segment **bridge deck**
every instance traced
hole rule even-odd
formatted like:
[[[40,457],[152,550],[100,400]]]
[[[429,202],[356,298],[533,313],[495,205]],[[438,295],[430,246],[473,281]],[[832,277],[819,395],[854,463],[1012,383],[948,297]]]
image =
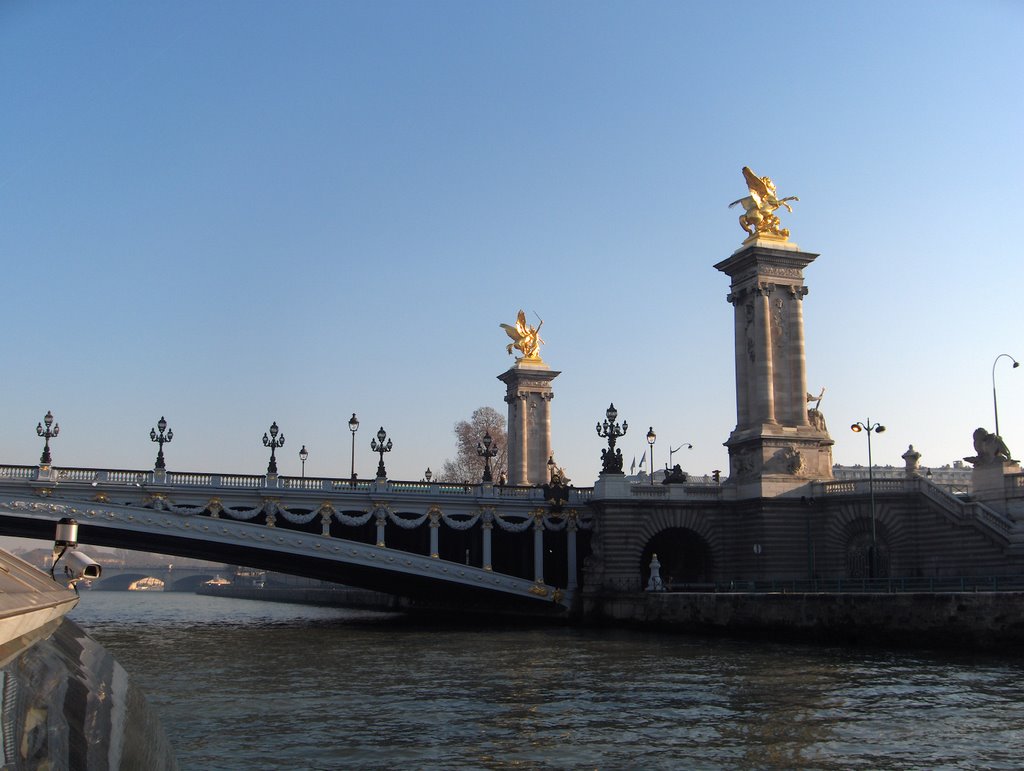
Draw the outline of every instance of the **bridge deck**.
[[[252,477],[226,474],[184,474],[123,470],[0,466],[0,532],[52,540],[55,520],[68,516],[79,521],[81,542],[152,551],[244,565],[394,593],[422,602],[518,606],[562,612],[571,605],[577,584],[576,533],[589,528],[589,514],[577,508],[589,500],[590,489],[563,488],[559,501],[545,500],[545,490],[539,488],[411,482]]]

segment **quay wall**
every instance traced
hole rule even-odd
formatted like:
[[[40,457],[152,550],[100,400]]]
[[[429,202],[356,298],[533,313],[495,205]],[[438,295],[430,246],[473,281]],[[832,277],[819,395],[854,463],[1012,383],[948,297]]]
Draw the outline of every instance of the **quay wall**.
[[[796,641],[993,649],[1015,649],[1024,654],[1024,592],[849,594],[800,593],[657,593],[638,592],[584,598],[583,607],[585,623],[671,630],[695,634],[713,634]]]

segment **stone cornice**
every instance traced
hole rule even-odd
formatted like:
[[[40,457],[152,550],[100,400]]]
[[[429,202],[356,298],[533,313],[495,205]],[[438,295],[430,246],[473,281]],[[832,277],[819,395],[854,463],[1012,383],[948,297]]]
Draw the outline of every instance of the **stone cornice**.
[[[762,246],[750,246],[735,253],[725,260],[717,263],[714,267],[730,276],[735,282],[759,276],[791,279],[800,281],[803,277],[802,270],[820,255],[813,253],[770,248]]]

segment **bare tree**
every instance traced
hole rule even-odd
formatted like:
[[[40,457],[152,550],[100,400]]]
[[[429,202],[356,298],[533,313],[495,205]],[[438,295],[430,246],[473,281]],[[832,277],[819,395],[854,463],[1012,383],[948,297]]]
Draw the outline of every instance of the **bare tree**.
[[[507,447],[506,420],[498,411],[490,407],[480,407],[473,412],[469,421],[458,421],[453,428],[456,438],[456,458],[445,460],[438,478],[442,481],[477,483],[481,481],[484,469],[484,459],[477,452],[478,444],[482,442],[485,434],[489,434],[492,440],[491,449],[497,449],[497,455],[491,459],[491,468],[493,479],[497,482],[507,470]]]

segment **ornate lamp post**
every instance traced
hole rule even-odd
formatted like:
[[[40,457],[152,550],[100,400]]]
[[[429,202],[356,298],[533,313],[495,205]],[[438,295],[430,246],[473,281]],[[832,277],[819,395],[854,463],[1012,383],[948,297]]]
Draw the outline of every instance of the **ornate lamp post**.
[[[377,478],[380,479],[386,478],[386,471],[383,459],[384,453],[391,451],[393,446],[392,441],[388,438],[385,430],[381,427],[378,431],[375,439],[371,439],[371,450],[380,454],[380,458],[377,471]]]
[[[430,483],[432,479],[433,473],[428,466],[424,474],[424,478],[427,483]]]
[[[618,413],[612,402],[606,412],[605,422],[596,424],[596,431],[599,437],[608,439],[608,447],[602,450],[602,473],[621,473],[623,461],[621,451],[615,448],[616,440],[627,433],[628,427],[628,422],[624,420],[620,426],[616,421]]]
[[[993,401],[995,425],[995,435],[1000,436],[999,430],[997,401],[995,375],[996,364],[1001,358],[1006,357],[1012,361],[1012,368],[1018,368],[1021,364],[1008,354],[1003,353],[997,356],[993,363],[992,370],[992,383]]]
[[[163,450],[163,444],[172,442],[173,436],[173,431],[168,427],[167,420],[162,416],[158,422],[156,428],[151,428],[150,437],[152,442],[158,443],[159,449],[155,464],[155,469],[162,470],[166,468]]]
[[[276,475],[278,472],[275,455],[275,450],[283,446],[285,442],[285,438],[282,432],[278,438],[279,430],[275,420],[272,424],[269,430],[270,437],[265,433],[262,440],[265,447],[272,449],[267,471],[268,475]]]
[[[490,459],[494,457],[498,454],[498,450],[497,446],[491,447],[493,441],[488,432],[483,436],[482,445],[479,441],[476,449],[478,456],[483,457],[485,465],[482,480],[483,483],[492,483],[493,481],[490,463]]]
[[[351,479],[355,481],[354,462],[355,435],[359,427],[359,422],[354,412],[348,422],[348,426],[352,436],[351,469]]]
[[[651,426],[645,437],[650,447],[650,464],[651,484],[654,485],[654,475],[655,471],[654,458],[654,447],[656,439],[656,435]]]
[[[299,452],[299,456],[301,463],[302,470],[301,473],[302,478],[304,478],[304,467],[305,463],[308,458],[309,454],[307,449],[303,445]]]
[[[858,422],[851,425],[851,430],[857,433],[867,431],[869,483],[869,490],[871,521],[871,543],[869,559],[869,577],[874,579],[876,572],[877,541],[876,536],[876,511],[874,493],[871,437],[872,433],[883,433],[886,427],[878,423],[872,424],[869,417],[865,422]]]
[[[45,439],[43,451],[40,460],[40,464],[46,466],[50,465],[52,461],[49,445],[49,440],[59,435],[59,424],[54,424],[54,418],[51,411],[47,411],[42,423],[37,424],[37,435]],[[45,423],[45,431],[43,427]]]

